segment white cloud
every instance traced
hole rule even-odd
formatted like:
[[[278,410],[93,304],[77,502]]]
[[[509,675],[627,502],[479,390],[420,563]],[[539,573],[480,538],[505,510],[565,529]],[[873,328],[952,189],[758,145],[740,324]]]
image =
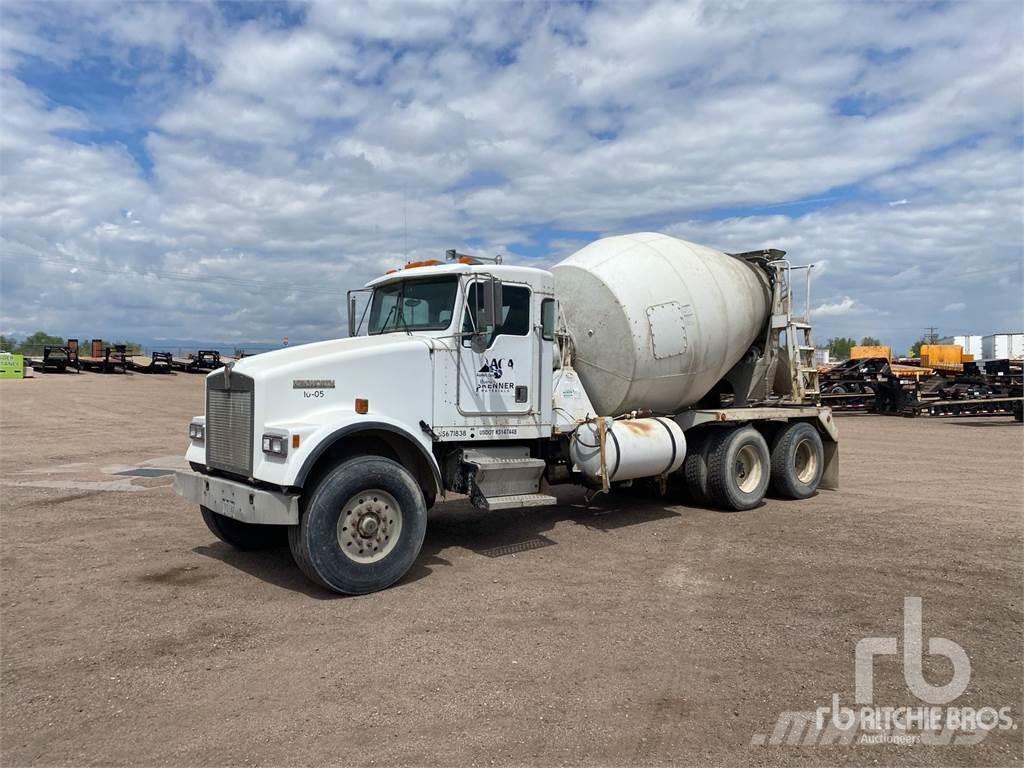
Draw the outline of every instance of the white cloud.
[[[948,304],[944,307],[944,311],[951,312],[959,312],[965,310],[967,306],[964,302],[955,302]]]
[[[813,308],[812,317],[847,315],[856,310],[857,304],[850,296],[843,296],[839,300],[823,303]]]
[[[322,3],[231,19],[219,7],[193,4],[3,4],[2,93],[2,330],[99,333],[260,339],[325,337],[338,332],[344,290],[412,256],[435,256],[448,247],[508,252],[510,243],[548,241],[537,263],[550,263],[583,243],[576,231],[616,232],[652,227],[735,251],[767,245],[788,249],[796,263],[814,261],[820,335],[876,335],[905,347],[933,318],[931,307],[963,305],[973,328],[1022,326],[1022,169],[1019,137],[1024,79],[1022,19],[1014,2],[931,6],[817,3],[795,15],[788,5],[727,6],[676,2],[582,5],[417,2]],[[102,93],[74,93],[83,61],[130,94],[111,106]],[[32,78],[41,60],[65,77]],[[147,153],[152,169],[139,164],[133,133]],[[269,297],[280,298],[278,313],[260,312]]]

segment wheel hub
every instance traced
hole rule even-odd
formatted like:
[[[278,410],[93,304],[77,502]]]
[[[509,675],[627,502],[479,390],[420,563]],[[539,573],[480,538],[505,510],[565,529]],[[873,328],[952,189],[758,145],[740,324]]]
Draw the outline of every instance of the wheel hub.
[[[742,493],[751,493],[757,488],[761,481],[763,470],[760,458],[755,448],[750,445],[744,445],[737,454],[735,469],[737,484]]]
[[[401,508],[395,498],[384,490],[369,489],[352,496],[343,507],[337,521],[337,539],[339,547],[346,557],[358,563],[367,564],[381,560],[393,550],[399,540],[402,526]]]
[[[374,513],[369,513],[362,516],[357,524],[357,530],[359,534],[365,538],[371,538],[378,530],[380,526],[380,520]]]
[[[800,482],[807,484],[811,482],[816,474],[818,465],[817,454],[811,441],[807,440],[802,440],[796,447],[794,455],[795,474]]]

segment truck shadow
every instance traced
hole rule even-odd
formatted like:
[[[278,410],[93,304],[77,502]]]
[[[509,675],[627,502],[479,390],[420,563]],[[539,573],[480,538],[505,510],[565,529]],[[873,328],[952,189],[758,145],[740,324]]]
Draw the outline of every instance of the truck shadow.
[[[240,551],[222,542],[215,540],[212,544],[194,547],[192,551],[197,554],[217,560],[242,572],[272,585],[318,599],[329,599],[333,597],[340,597],[309,582],[294,563],[286,539],[282,538],[282,543],[274,548],[255,551]]]
[[[440,504],[431,511],[421,557],[400,584],[409,583],[430,574],[433,564],[451,565],[437,554],[451,548],[462,549],[484,557],[497,558],[557,545],[555,541],[544,535],[561,522],[569,521],[593,530],[606,531],[642,524],[681,515],[668,507],[673,503],[662,499],[649,499],[638,496],[613,497],[602,495],[588,501],[580,489],[557,490],[559,504],[551,506],[492,512],[475,509],[467,500],[458,500]]]
[[[431,575],[435,568],[452,566],[452,562],[439,555],[450,549],[462,549],[484,557],[497,558],[559,544],[544,535],[561,522],[569,521],[593,530],[610,531],[682,515],[668,507],[675,502],[636,496],[601,496],[589,501],[578,488],[556,492],[560,503],[552,506],[493,512],[476,509],[465,498],[439,504],[430,511],[425,539],[420,555],[409,571],[393,588],[401,589]],[[192,548],[194,553],[217,560],[266,583],[320,600],[343,598],[309,582],[294,563],[283,535],[281,546],[259,551],[239,551],[219,541]]]

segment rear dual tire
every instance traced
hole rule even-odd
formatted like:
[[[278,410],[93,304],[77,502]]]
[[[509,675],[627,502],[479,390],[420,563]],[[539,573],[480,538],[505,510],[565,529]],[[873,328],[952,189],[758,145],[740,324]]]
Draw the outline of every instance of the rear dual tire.
[[[743,511],[759,506],[770,486],[777,495],[792,499],[803,499],[815,494],[821,479],[824,463],[824,454],[822,440],[815,427],[805,422],[792,422],[780,428],[773,438],[770,450],[763,435],[752,426],[709,429],[691,443],[681,471],[690,497],[698,503],[708,503],[728,510]]]
[[[708,504],[711,500],[708,482],[708,452],[714,441],[715,435],[704,432],[688,441],[687,451],[681,471],[685,486],[691,500],[699,504]]]
[[[770,456],[766,440],[755,428],[748,426],[729,430],[718,436],[708,450],[707,460],[708,493],[713,503],[728,510],[741,511],[756,507],[762,502],[770,481]]]
[[[805,499],[815,494],[821,479],[824,465],[824,450],[820,435],[814,426],[805,422],[793,422],[779,431],[773,440],[771,452],[771,482],[773,490],[782,497],[792,499]]]

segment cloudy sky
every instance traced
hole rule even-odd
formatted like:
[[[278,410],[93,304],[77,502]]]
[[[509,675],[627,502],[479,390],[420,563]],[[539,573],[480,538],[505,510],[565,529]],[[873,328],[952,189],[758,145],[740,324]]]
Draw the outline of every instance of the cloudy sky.
[[[815,262],[816,337],[872,334],[903,349],[929,325],[945,333],[984,333],[1024,328],[1022,268],[1024,257],[1024,11],[1019,1],[824,3],[810,0],[646,3],[440,2],[232,3],[66,3],[4,0],[0,8],[0,279],[0,332],[22,335],[41,328],[60,335],[253,341],[306,340],[343,335],[344,291],[410,258],[442,257],[445,248],[504,255],[508,261],[547,266],[600,235],[654,229],[728,250],[781,247],[798,263]]]

